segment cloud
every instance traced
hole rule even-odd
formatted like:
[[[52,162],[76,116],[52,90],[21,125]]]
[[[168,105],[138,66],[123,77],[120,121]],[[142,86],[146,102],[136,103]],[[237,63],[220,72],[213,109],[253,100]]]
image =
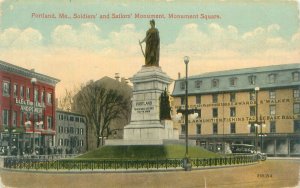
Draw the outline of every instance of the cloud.
[[[107,41],[103,40],[100,36],[101,31],[99,27],[93,23],[88,22],[88,23],[81,24],[79,28],[77,29],[73,28],[71,25],[58,25],[54,30],[51,35],[52,39],[52,45],[54,45],[54,47],[66,47],[84,49],[90,50],[94,49],[98,49],[102,47]]]
[[[32,28],[27,28],[23,30],[16,28],[10,28],[6,29],[2,32],[0,32],[0,47],[5,48],[9,47],[10,48],[18,48],[22,49],[27,48],[31,48],[41,46],[43,38],[41,33],[39,31]]]

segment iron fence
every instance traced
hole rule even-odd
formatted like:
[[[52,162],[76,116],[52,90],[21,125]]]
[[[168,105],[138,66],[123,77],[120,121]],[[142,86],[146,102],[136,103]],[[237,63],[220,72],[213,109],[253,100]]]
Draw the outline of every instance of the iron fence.
[[[112,159],[90,160],[68,159],[53,160],[51,159],[29,158],[18,158],[8,157],[4,159],[4,168],[15,169],[48,170],[113,170],[127,170],[132,169],[141,170],[145,169],[149,170],[154,169],[174,169],[183,167],[183,159],[171,159],[137,160]],[[216,166],[223,166],[254,163],[258,161],[257,155],[244,155],[242,156],[228,156],[216,158],[194,158],[188,159],[193,168],[209,167]]]

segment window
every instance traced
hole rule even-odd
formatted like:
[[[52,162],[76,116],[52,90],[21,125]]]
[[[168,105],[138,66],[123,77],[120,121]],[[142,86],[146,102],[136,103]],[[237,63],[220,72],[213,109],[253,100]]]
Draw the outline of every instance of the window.
[[[16,84],[14,84],[13,91],[13,96],[16,98],[17,97],[18,85]]]
[[[196,95],[196,104],[201,104],[201,95]]]
[[[196,134],[201,134],[201,124],[197,124],[196,127]]]
[[[255,116],[256,114],[256,107],[254,106],[250,106],[250,116]]]
[[[248,77],[249,83],[251,85],[255,85],[256,83],[256,76],[252,75]]]
[[[230,115],[231,117],[235,117],[236,115],[236,108],[235,107],[231,107],[230,110]]]
[[[44,104],[45,98],[45,92],[43,91],[41,91],[41,99],[40,100],[42,104]]]
[[[53,117],[49,117],[48,115],[47,120],[47,125],[48,129],[52,129],[52,124],[53,126],[52,121],[53,123],[52,118]]]
[[[217,123],[213,123],[213,134],[217,134],[218,132],[218,124]]]
[[[79,128],[77,128],[75,134],[79,134]]]
[[[70,127],[70,133],[73,134],[74,134],[74,128],[72,127]]]
[[[294,113],[295,114],[299,114],[300,112],[300,103],[295,103],[293,107]]]
[[[180,98],[181,102],[181,105],[185,105],[185,96],[181,96]]]
[[[83,140],[80,140],[80,145],[82,148],[84,141]]]
[[[294,120],[294,132],[296,133],[300,133],[300,120]]]
[[[29,101],[30,97],[30,88],[26,88],[26,99],[28,99]]]
[[[34,101],[38,101],[38,90],[36,89],[34,89]]]
[[[293,81],[299,81],[300,79],[299,75],[300,77],[300,73],[298,72],[294,72],[292,73]]]
[[[248,94],[250,94],[250,99],[251,101],[255,101],[256,99],[256,95],[255,91],[252,91]]]
[[[276,126],[275,121],[271,121],[270,124],[270,133],[276,133]]]
[[[70,121],[74,121],[74,117],[72,116],[70,116]]]
[[[47,102],[48,104],[52,104],[52,93],[47,93]]]
[[[69,140],[68,139],[64,139],[64,144],[65,146],[69,146]]]
[[[75,117],[75,122],[79,122],[79,117]]]
[[[186,132],[186,127],[183,123],[181,126],[181,134],[185,134]]]
[[[296,98],[300,98],[300,89],[294,89],[293,92],[293,97]]]
[[[230,123],[230,133],[234,134],[235,132],[236,134],[236,123]]]
[[[213,79],[212,82],[212,88],[215,88],[219,87],[219,80],[217,79]]]
[[[236,86],[237,84],[237,79],[238,78],[234,77],[229,79],[230,85],[231,86]]]
[[[276,114],[276,106],[274,105],[270,105],[270,114],[271,116],[275,116]]]
[[[183,81],[181,82],[180,83],[180,89],[183,90],[185,89],[185,82]]]
[[[80,122],[82,123],[86,123],[85,122],[84,118],[80,118]]]
[[[195,88],[200,89],[201,85],[202,85],[202,81],[200,80],[196,80],[195,83]]]
[[[13,115],[12,122],[13,127],[17,127],[17,112],[15,111],[13,111]]]
[[[59,139],[59,146],[62,146],[63,144],[63,139]]]
[[[10,96],[10,82],[6,81],[3,81],[2,88],[2,92],[3,96]]]
[[[9,123],[9,110],[7,110],[3,109],[2,112],[2,121],[4,122],[2,122],[5,128],[6,127],[7,127]]]
[[[24,86],[20,86],[20,97],[23,98],[24,98]]]
[[[272,84],[276,82],[276,74],[269,74],[268,79],[269,77],[269,83]]]
[[[255,133],[255,130],[256,128],[254,124],[255,123],[251,123],[250,128],[250,133]]]
[[[230,102],[235,102],[236,101],[236,97],[235,93],[230,93]]]
[[[23,126],[24,124],[24,113],[22,112],[20,112],[20,125]]]
[[[217,108],[213,108],[212,110],[213,116],[214,118],[218,117],[218,109]]]
[[[80,129],[80,134],[83,135],[83,128]]]
[[[275,100],[276,99],[276,95],[275,91],[269,91],[269,96],[270,100]]]
[[[218,101],[218,94],[213,94],[212,97],[212,101],[213,103],[217,103]]]

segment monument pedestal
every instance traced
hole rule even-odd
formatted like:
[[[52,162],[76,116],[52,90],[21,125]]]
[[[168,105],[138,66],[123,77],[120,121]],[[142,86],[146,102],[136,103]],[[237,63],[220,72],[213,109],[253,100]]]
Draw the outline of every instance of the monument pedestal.
[[[162,145],[165,140],[178,140],[179,138],[177,132],[173,130],[173,122],[170,120],[166,120],[160,121],[160,98],[161,94],[167,89],[172,80],[167,74],[162,71],[160,67],[154,66],[143,66],[130,80],[133,84],[132,110],[131,115],[131,122],[124,127],[124,136],[123,140],[122,145]],[[111,141],[107,142],[112,145],[118,145],[113,143],[117,141]]]

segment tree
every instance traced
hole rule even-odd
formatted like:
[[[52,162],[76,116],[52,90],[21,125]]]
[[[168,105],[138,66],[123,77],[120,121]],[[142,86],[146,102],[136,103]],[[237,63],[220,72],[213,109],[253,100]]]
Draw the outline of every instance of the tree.
[[[95,127],[97,143],[97,147],[103,145],[103,141],[104,137],[108,137],[112,132],[110,129],[111,123],[113,120],[120,119],[124,119],[126,124],[129,122],[130,118],[131,102],[132,89],[125,83],[106,77],[105,77],[95,82],[93,81],[88,82],[86,85],[82,86],[80,91],[73,97],[73,107],[74,111],[79,113],[85,115],[87,119],[87,125]],[[102,140],[101,142],[100,137]]]
[[[62,110],[70,112],[72,110],[73,98],[76,92],[77,93],[79,88],[74,86],[73,90],[71,90],[65,89],[65,95],[59,99],[58,104],[58,108]]]

